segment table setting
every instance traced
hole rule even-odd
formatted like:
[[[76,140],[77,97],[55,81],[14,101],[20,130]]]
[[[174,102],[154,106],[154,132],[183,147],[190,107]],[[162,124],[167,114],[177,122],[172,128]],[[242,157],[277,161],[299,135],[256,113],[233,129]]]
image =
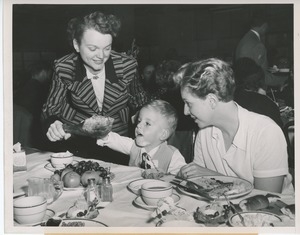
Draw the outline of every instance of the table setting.
[[[26,155],[27,165],[26,170],[14,172],[13,179],[13,207],[20,200],[32,197],[43,197],[38,191],[32,192],[33,179],[39,178],[39,180],[52,182],[52,193],[46,200],[46,206],[44,216],[37,221],[24,223],[19,221],[14,213],[13,227],[53,228],[58,227],[143,227],[147,228],[172,227],[244,227],[243,223],[248,227],[295,227],[295,195],[286,195],[256,190],[250,182],[234,177],[220,176],[199,176],[187,180],[179,178],[174,175],[167,174],[157,179],[143,178],[143,169],[136,167],[132,167],[105,162],[93,159],[84,159],[68,153],[60,153],[46,152],[38,151]],[[109,175],[112,192],[112,200],[102,200],[103,196],[98,188],[102,188],[103,179]],[[59,154],[63,156],[72,157],[72,161],[68,160],[66,164],[57,168],[51,163],[51,159]],[[93,194],[89,191],[89,197],[86,196],[89,185],[86,178],[93,179],[94,183],[92,186]],[[247,208],[248,199],[253,201],[252,208]],[[75,180],[66,184],[67,175]],[[93,172],[98,174],[85,174],[85,172]],[[76,180],[80,175],[80,181]],[[65,175],[61,178],[63,171]],[[240,217],[244,218],[242,223]],[[258,221],[253,218],[260,218]]]

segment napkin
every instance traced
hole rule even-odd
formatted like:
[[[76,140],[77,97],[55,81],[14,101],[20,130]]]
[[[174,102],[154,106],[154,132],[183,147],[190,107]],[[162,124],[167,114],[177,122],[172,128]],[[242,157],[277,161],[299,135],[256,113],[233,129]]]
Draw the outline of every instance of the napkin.
[[[13,172],[23,171],[27,171],[27,168],[26,155],[24,150],[22,150],[21,145],[18,141],[13,147]]]

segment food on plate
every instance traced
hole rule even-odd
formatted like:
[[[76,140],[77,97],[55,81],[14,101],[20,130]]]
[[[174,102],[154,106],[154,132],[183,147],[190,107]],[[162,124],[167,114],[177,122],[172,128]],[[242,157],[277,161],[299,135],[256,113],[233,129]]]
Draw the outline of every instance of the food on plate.
[[[68,165],[64,168],[59,170],[55,170],[53,176],[52,174],[51,178],[60,179],[64,182],[64,187],[67,188],[75,188],[81,186],[87,186],[88,179],[93,178],[94,178],[97,184],[101,183],[103,178],[104,178],[109,174],[110,174],[112,179],[113,174],[108,169],[101,166],[98,162],[89,160],[87,161],[82,160],[76,164],[70,164]],[[78,177],[79,179],[79,185],[78,182]]]
[[[260,212],[254,213],[256,212],[243,212],[239,214],[244,218],[244,223],[246,227],[273,227],[274,225],[275,224],[282,221],[281,218],[274,214],[265,212]],[[237,214],[234,214],[229,220],[230,225],[236,227],[244,227],[244,226],[241,221],[241,220]]]
[[[80,182],[81,176],[77,173],[73,171],[71,171],[69,172],[63,176],[62,180],[64,185],[64,187],[69,188],[73,188],[78,187],[80,186]]]
[[[97,217],[99,213],[98,211],[92,203],[88,202],[83,198],[79,198],[79,199],[75,201],[74,205],[69,208],[66,215],[66,218],[79,218],[92,219]]]
[[[157,206],[158,206],[155,210],[151,215],[151,219],[155,219],[158,218],[159,220],[157,226],[161,225],[161,224],[167,222],[165,221],[180,220],[193,221],[193,217],[191,213],[188,212],[184,209],[176,206],[174,201],[172,197],[167,197],[158,201]]]
[[[285,215],[286,215],[292,219],[295,219],[295,204],[290,204],[292,205],[283,206],[285,207],[281,208],[281,212]]]
[[[268,194],[266,195],[256,195],[245,199],[239,202],[239,207],[240,207],[242,211],[255,211],[261,209],[263,209],[269,207],[270,203],[279,199],[280,197],[276,195]]]
[[[187,182],[187,187],[197,190],[206,191],[210,197],[217,198],[223,196],[224,194],[227,196],[240,193],[245,192],[248,190],[247,185],[243,183],[245,182],[239,180],[235,180],[232,182],[224,182],[220,180],[218,180],[213,177],[209,178],[205,177],[198,178],[196,184],[190,181]]]
[[[165,174],[161,171],[157,171],[156,169],[147,169],[142,172],[142,177],[146,179],[159,179],[163,177],[164,175]]]
[[[194,218],[197,223],[202,223],[210,225],[224,223],[228,220],[229,216],[232,214],[231,207],[227,205],[221,205],[221,204],[217,202],[213,202],[201,207],[197,207],[196,212],[194,212]]]
[[[100,178],[99,173],[93,170],[89,170],[87,171],[86,171],[82,174],[81,179],[81,183],[85,188],[88,184],[88,179],[95,179],[95,183],[98,184],[101,182]]]

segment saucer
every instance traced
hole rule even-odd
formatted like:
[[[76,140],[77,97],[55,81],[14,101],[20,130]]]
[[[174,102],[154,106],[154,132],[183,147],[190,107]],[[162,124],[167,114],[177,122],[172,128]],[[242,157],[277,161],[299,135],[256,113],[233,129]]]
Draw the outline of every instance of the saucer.
[[[153,210],[157,208],[157,206],[154,206],[148,205],[143,201],[141,196],[139,196],[135,198],[134,201],[135,204],[145,209],[149,210]],[[171,196],[173,200],[175,205],[180,201],[180,196],[177,194],[172,194],[172,196]]]
[[[49,163],[48,163],[43,167],[46,169],[53,172],[57,170],[65,169],[63,168],[54,168],[51,163],[50,161]],[[75,159],[72,163],[72,165],[76,164],[79,162],[76,160]]]

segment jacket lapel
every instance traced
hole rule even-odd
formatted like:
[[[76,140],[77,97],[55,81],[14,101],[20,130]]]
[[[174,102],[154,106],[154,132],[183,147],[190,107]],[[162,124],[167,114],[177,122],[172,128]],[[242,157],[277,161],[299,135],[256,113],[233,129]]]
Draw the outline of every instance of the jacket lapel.
[[[112,115],[112,112],[117,110],[116,106],[120,106],[125,99],[123,98],[128,98],[123,94],[127,94],[127,85],[123,79],[124,75],[122,60],[122,58],[118,56],[112,55],[111,55],[110,59],[106,62],[105,66],[106,72],[106,78],[105,89],[103,107],[102,112],[103,110],[103,115]]]
[[[93,89],[92,82],[87,78],[86,73],[85,66],[84,68],[83,62],[80,56],[77,56],[77,59],[74,60],[74,68],[75,66],[74,75],[74,79],[72,83],[69,83],[68,89],[70,90],[72,94],[72,98],[79,101],[78,103],[77,101],[77,107],[82,102],[92,110],[91,114],[92,113],[99,113],[99,108],[97,103],[96,96]],[[82,108],[85,109],[87,108]]]

